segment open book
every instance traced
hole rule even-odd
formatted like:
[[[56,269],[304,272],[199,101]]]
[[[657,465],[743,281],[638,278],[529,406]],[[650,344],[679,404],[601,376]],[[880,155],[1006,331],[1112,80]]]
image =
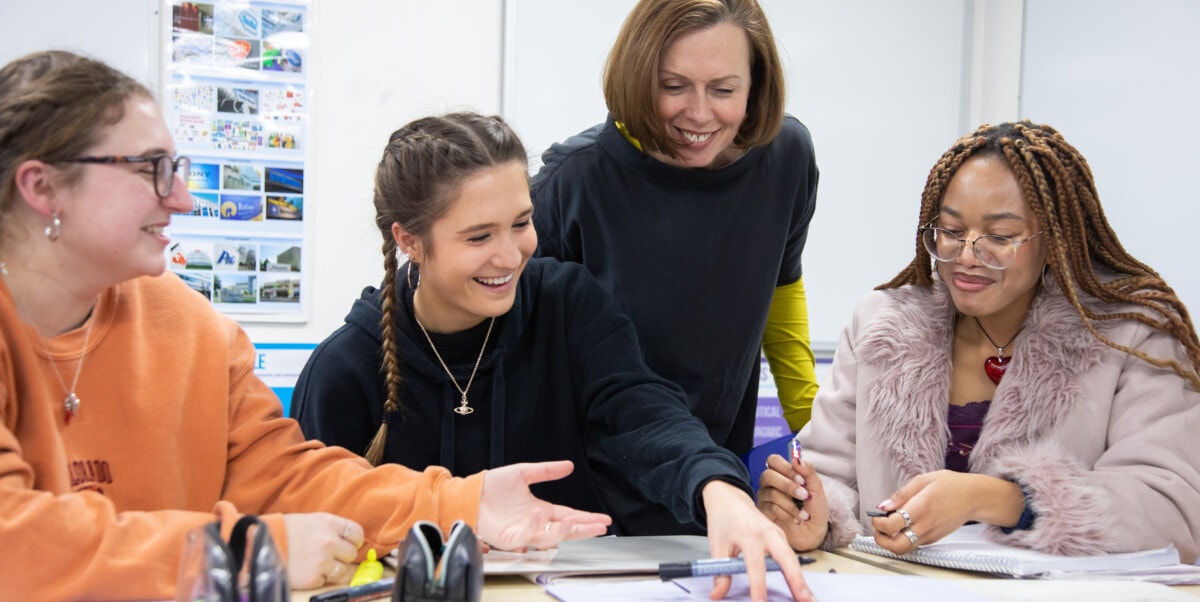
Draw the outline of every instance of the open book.
[[[1076,576],[1087,576],[1111,578],[1127,578],[1175,583],[1200,583],[1200,568],[1192,565],[1181,565],[1178,551],[1171,545],[1164,548],[1135,552],[1106,554],[1094,556],[1060,556],[994,543],[984,537],[985,524],[963,526],[947,537],[932,544],[921,545],[915,550],[903,555],[897,555],[879,546],[872,537],[858,536],[849,546],[851,550],[939,567],[990,573],[1018,577],[1041,577],[1064,578]]]

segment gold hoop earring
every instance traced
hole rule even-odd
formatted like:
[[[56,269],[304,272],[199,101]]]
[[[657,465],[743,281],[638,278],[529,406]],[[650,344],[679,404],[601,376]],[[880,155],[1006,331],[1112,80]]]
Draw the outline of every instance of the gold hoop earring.
[[[57,211],[52,212],[52,219],[50,224],[44,230],[44,236],[52,242],[56,241],[59,239],[61,232],[61,220]]]

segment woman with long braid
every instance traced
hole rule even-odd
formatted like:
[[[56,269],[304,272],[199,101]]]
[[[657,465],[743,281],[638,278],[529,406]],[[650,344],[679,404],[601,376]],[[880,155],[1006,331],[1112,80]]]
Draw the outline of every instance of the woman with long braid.
[[[765,556],[777,559],[797,600],[810,597],[797,561],[781,530],[755,509],[746,470],[736,455],[714,443],[702,422],[688,411],[682,389],[652,372],[643,359],[632,322],[583,266],[530,257],[536,248],[525,149],[513,131],[498,117],[458,113],[416,120],[393,133],[377,170],[375,192],[376,222],[383,237],[385,277],[381,288],[367,287],[341,326],[315,350],[298,380],[291,409],[307,436],[364,453],[372,463],[399,463],[415,469],[442,464],[457,476],[516,462],[570,459],[577,469],[563,480],[536,485],[534,491],[546,500],[588,510],[605,510],[599,491],[627,482],[650,501],[670,507],[676,519],[706,528],[714,557],[745,556],[755,599],[765,599]],[[713,593],[723,596],[731,580],[719,577]],[[409,259],[398,266],[397,251]]]
[[[795,549],[840,546],[864,530],[897,555],[942,538],[969,521],[984,523],[992,540],[1051,553],[1076,555],[1177,546],[1185,563],[1196,561],[1200,546],[1200,343],[1186,307],[1153,269],[1129,255],[1106,220],[1087,161],[1050,126],[1021,122],[984,126],[955,143],[932,168],[923,194],[913,261],[892,280],[865,297],[842,335],[829,377],[816,397],[812,422],[797,435],[805,453],[799,462],[772,456],[761,479],[759,507],[784,529]]]

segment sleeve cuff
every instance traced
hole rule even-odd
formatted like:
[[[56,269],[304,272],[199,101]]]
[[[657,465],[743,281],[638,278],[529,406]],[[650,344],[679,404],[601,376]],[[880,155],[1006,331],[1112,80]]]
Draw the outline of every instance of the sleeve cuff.
[[[1006,535],[1011,534],[1016,531],[1027,531],[1032,529],[1037,516],[1036,512],[1032,509],[1029,490],[1025,485],[1016,481],[1012,481],[1020,487],[1024,501],[1024,506],[1017,524],[1012,527],[1001,527],[1001,531]]]

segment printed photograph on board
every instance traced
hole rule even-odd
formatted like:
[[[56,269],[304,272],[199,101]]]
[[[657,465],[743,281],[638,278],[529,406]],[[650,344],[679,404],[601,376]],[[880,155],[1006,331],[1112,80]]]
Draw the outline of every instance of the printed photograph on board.
[[[303,199],[301,196],[287,195],[268,195],[266,197],[266,218],[270,220],[303,220]]]
[[[261,190],[262,184],[262,175],[258,168],[250,164],[241,163],[243,164],[226,164],[222,166],[223,176],[223,188],[229,190],[250,190],[257,191]]]
[[[259,302],[272,303],[284,302],[289,303],[299,303],[301,298],[300,278],[296,275],[286,273],[280,274],[262,274],[259,292]]]
[[[233,273],[213,273],[213,284],[214,294],[213,299],[214,303],[237,304],[255,303],[257,295],[257,275]]]
[[[263,197],[259,195],[227,194],[220,194],[220,220],[249,221],[258,221],[263,219]]]

